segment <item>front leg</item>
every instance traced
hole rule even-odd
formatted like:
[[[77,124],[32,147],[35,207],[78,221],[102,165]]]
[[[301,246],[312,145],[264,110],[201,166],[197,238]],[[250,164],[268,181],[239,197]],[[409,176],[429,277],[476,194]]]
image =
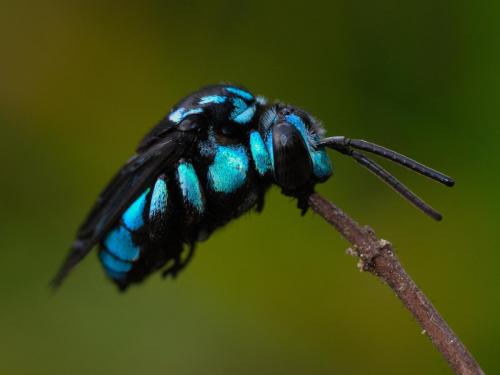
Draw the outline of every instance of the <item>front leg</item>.
[[[304,216],[308,210],[309,208],[308,197],[309,199],[309,194],[305,194],[303,195],[302,195],[297,198],[297,209],[298,207],[301,211],[301,216]]]

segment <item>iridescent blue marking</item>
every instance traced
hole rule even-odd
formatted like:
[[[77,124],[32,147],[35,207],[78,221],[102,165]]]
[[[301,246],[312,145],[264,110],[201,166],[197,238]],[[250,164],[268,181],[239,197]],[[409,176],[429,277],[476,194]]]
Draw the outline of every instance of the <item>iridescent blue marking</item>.
[[[159,178],[156,182],[153,191],[151,199],[149,214],[150,219],[152,216],[163,215],[166,213],[168,197],[167,183],[163,178]]]
[[[104,245],[107,250],[108,251],[115,256],[125,261],[134,261],[138,259],[140,254],[140,250],[138,246],[134,244],[130,231],[123,226],[119,226],[119,227],[112,230],[107,236],[104,241]]]
[[[185,200],[196,209],[199,213],[203,213],[204,209],[204,204],[200,188],[200,184],[195,170],[192,164],[187,162],[184,162],[179,165],[177,169],[178,179],[182,194]]]
[[[301,118],[294,114],[285,116],[286,121],[295,126],[300,133],[304,140],[310,154],[313,165],[313,172],[317,178],[325,178],[332,174],[331,164],[329,159],[325,150],[315,150],[311,145],[309,132],[307,130],[305,124]]]
[[[194,108],[189,110],[183,114],[182,119],[183,119],[190,115],[195,114],[202,113],[203,111],[203,109],[201,108]]]
[[[311,152],[311,157],[313,164],[313,171],[316,177],[320,178],[320,179],[328,177],[332,174],[332,168],[330,160],[325,150],[320,150]]]
[[[250,134],[250,148],[251,152],[255,165],[256,169],[261,176],[265,175],[269,171],[271,170],[271,161],[270,157],[263,140],[259,132],[257,131],[252,131]]]
[[[295,127],[300,133],[303,139],[309,150],[310,150],[310,148],[309,135],[304,122],[303,121],[300,117],[294,114],[289,115],[285,116],[286,121],[291,124],[295,126]]]
[[[105,251],[101,251],[99,254],[100,259],[103,264],[111,277],[115,278],[114,275],[125,273],[131,270],[133,264],[126,262],[122,261],[114,257]]]
[[[145,208],[146,202],[146,196],[150,189],[148,188],[143,194],[132,203],[122,216],[122,219],[127,228],[131,230],[137,230],[141,228],[144,224],[143,213]]]
[[[248,109],[248,104],[243,100],[239,98],[232,98],[232,100],[231,100],[234,107],[234,108],[231,114],[231,119],[232,119],[241,113]]]
[[[273,142],[272,137],[273,139],[272,132],[272,127],[268,132],[266,136],[266,146],[270,159],[272,169],[274,170],[274,161]]]
[[[186,109],[181,107],[176,110],[169,115],[169,120],[173,122],[178,123],[182,120],[182,117]]]
[[[208,95],[210,96],[205,96],[200,99],[199,104],[206,104],[210,103],[221,104],[225,102],[227,98],[226,96],[214,95]]]
[[[232,98],[232,102],[234,106],[234,109],[230,115],[231,120],[241,124],[245,124],[251,121],[255,113],[256,109],[255,103],[249,106],[241,99],[239,98]]]
[[[253,95],[250,93],[241,89],[234,87],[226,87],[226,90],[240,97],[249,101],[254,99]]]
[[[251,121],[256,111],[256,107],[255,105],[251,105],[248,109],[243,112],[235,117],[233,120],[238,123],[245,124]]]
[[[203,112],[203,108],[194,108],[187,111],[186,110],[185,108],[180,108],[173,112],[169,115],[169,120],[177,124],[181,122],[183,120],[188,116],[193,114],[197,114]]]
[[[209,166],[208,173],[208,182],[211,189],[217,192],[228,193],[234,192],[245,183],[247,176],[249,163],[249,159],[244,146],[218,146],[213,163]]]

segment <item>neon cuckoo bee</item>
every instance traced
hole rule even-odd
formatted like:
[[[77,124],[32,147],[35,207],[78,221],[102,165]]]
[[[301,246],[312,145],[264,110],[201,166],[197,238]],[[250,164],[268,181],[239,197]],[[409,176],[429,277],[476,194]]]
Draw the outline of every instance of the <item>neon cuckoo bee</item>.
[[[326,181],[332,175],[332,168],[325,148],[331,148],[351,157],[374,173],[417,207],[437,221],[442,216],[420,199],[388,172],[359,151],[364,151],[384,157],[449,186],[455,184],[451,178],[393,151],[366,141],[337,136],[326,138],[321,124],[303,110],[281,103],[268,104],[264,98],[255,96],[245,89],[232,85],[211,85],[184,98],[140,142],[133,157],[127,161],[103,191],[78,232],[69,254],[53,281],[54,286],[59,285],[71,269],[77,264],[97,245],[99,258],[108,276],[122,291],[133,283],[138,283],[154,271],[163,269],[163,275],[175,276],[188,263],[197,242],[207,239],[212,232],[251,209],[262,210],[265,192],[275,183],[285,195],[297,198],[299,207],[305,214],[308,198],[316,184]]]

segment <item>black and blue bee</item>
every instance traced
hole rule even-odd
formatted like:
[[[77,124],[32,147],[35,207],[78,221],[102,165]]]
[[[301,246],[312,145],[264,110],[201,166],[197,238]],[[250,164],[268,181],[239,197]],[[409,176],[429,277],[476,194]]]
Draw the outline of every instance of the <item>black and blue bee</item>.
[[[356,149],[378,154],[449,186],[454,184],[453,179],[395,152],[365,141],[339,137],[324,138],[324,131],[319,122],[302,110],[282,103],[268,104],[264,98],[255,96],[243,88],[231,85],[212,85],[204,88],[188,96],[177,104],[166,117],[143,138],[136,151],[103,191],[78,232],[69,254],[53,282],[57,287],[75,265],[79,263],[95,246],[99,244],[99,258],[108,276],[123,290],[133,283],[138,283],[154,271],[163,269],[163,275],[175,276],[189,261],[193,253],[195,244],[208,238],[212,232],[251,209],[262,211],[265,193],[272,184],[278,185],[284,194],[298,199],[298,206],[305,214],[308,198],[316,184],[326,181],[332,175],[332,168],[325,147],[332,148],[350,156],[376,174],[416,206],[435,219],[440,220],[441,215],[421,200],[385,170]]]

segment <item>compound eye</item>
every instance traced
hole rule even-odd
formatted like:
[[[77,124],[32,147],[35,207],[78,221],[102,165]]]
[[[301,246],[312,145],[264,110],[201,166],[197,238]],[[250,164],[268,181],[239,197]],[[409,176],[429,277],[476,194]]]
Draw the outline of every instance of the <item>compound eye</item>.
[[[275,176],[277,184],[283,188],[289,190],[294,190],[306,186],[310,182],[313,172],[313,167],[311,157],[304,139],[299,131],[294,125],[284,122],[274,125],[272,132],[272,136],[274,163]]]

